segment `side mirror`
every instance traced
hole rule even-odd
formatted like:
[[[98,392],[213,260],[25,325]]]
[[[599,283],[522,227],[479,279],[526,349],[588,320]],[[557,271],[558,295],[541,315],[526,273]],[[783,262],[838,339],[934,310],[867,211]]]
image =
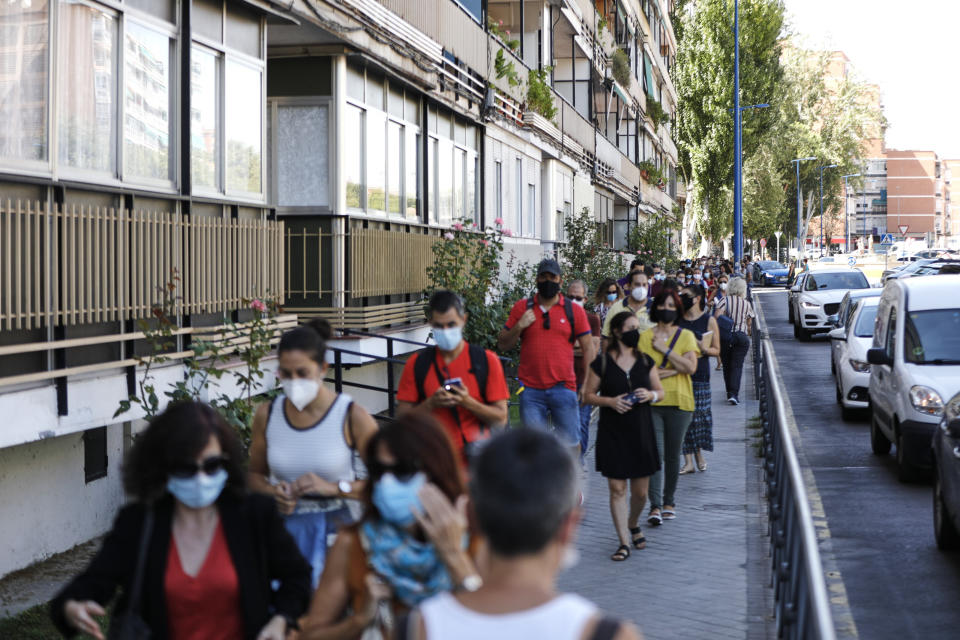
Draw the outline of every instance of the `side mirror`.
[[[795,286],[790,287],[790,291],[793,292],[797,292],[800,290],[798,285],[793,285]]]
[[[830,331],[828,335],[831,340],[837,340],[844,341],[846,340],[846,336],[843,328],[839,327]]]
[[[839,321],[838,314],[834,314],[827,316],[826,321],[830,324],[834,326],[839,326]]]
[[[875,365],[882,365],[893,366],[893,359],[888,356],[884,348],[872,348],[867,351],[867,358],[869,363]]]

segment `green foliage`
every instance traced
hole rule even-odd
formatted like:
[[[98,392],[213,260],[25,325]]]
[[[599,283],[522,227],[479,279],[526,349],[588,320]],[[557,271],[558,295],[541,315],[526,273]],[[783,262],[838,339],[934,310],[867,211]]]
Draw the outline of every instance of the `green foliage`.
[[[646,180],[651,184],[657,185],[662,181],[664,181],[664,176],[662,170],[655,165],[656,164],[649,160],[644,160],[636,164],[641,173],[646,173],[647,177]]]
[[[528,295],[535,285],[534,265],[517,262],[512,254],[504,256],[504,237],[512,234],[498,223],[495,228],[476,229],[468,219],[466,226],[459,223],[433,246],[434,262],[426,271],[431,285],[423,292],[426,298],[439,289],[450,289],[463,297],[469,318],[464,331],[466,341],[492,349],[496,349],[497,336],[505,323],[512,305],[515,301]]]
[[[488,31],[500,39],[513,51],[519,50],[520,41],[511,37],[510,31],[503,28],[503,24],[502,20],[495,22],[488,18]]]
[[[510,86],[519,86],[522,82],[517,72],[513,61],[507,61],[503,50],[499,49],[495,57],[494,66],[496,77],[499,79],[506,77]]]
[[[528,74],[527,92],[526,103],[527,108],[532,110],[549,120],[553,121],[557,113],[552,90],[546,81],[552,67],[544,67],[543,69],[535,70],[531,69]]]
[[[653,122],[655,130],[660,124],[668,120],[668,114],[663,108],[660,102],[648,95],[647,98],[647,112]]]
[[[608,24],[606,18],[600,14],[596,12],[596,29],[598,33],[602,33],[606,28],[607,30]]]
[[[602,237],[590,209],[585,207],[579,214],[566,219],[564,223],[566,243],[561,255],[565,282],[581,278],[586,283],[592,292],[596,287],[606,277],[621,277],[623,269],[623,263],[617,253],[603,245]]]
[[[618,48],[614,53],[612,57],[612,73],[613,77],[619,85],[625,89],[630,87],[632,79],[628,55],[622,48]]]
[[[637,225],[632,229],[628,237],[628,247],[647,263],[655,263],[661,265],[667,265],[668,259],[673,259],[677,257],[672,255],[668,244],[669,238],[666,232],[666,221],[651,216],[646,219],[638,221]]]

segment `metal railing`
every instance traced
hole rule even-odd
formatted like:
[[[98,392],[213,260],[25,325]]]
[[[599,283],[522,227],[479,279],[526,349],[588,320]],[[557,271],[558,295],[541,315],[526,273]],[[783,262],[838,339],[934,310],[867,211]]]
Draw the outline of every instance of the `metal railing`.
[[[763,435],[764,468],[766,477],[776,626],[778,638],[828,640],[836,639],[830,603],[804,480],[787,420],[783,388],[776,374],[772,344],[760,319],[754,323],[753,355],[755,387],[759,401]]]

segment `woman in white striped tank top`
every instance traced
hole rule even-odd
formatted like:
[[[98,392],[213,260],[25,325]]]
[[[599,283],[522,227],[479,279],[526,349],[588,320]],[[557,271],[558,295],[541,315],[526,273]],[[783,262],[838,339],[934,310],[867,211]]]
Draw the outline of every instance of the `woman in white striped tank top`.
[[[317,585],[325,561],[327,549],[338,529],[356,520],[349,507],[362,496],[365,487],[363,463],[356,460],[355,452],[365,453],[368,440],[377,429],[376,423],[367,411],[355,404],[347,394],[336,394],[322,384],[328,368],[325,358],[326,342],[331,336],[330,325],[321,319],[283,334],[278,349],[278,376],[284,391],[271,402],[259,407],[253,420],[248,481],[251,489],[274,496],[289,531],[312,568],[313,587]]]

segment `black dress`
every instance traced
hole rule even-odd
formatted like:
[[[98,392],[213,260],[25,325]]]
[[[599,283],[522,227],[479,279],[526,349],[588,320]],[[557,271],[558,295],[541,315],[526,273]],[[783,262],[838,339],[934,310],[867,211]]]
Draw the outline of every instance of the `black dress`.
[[[604,477],[616,479],[630,479],[650,476],[660,469],[660,462],[652,423],[650,403],[637,403],[628,413],[620,414],[614,408],[601,407],[595,448],[596,456],[596,468]],[[637,354],[637,359],[629,374],[619,367],[612,355],[601,353],[590,366],[600,379],[598,394],[607,397],[614,397],[638,388],[650,388],[649,371],[653,364],[652,360],[644,354]]]

